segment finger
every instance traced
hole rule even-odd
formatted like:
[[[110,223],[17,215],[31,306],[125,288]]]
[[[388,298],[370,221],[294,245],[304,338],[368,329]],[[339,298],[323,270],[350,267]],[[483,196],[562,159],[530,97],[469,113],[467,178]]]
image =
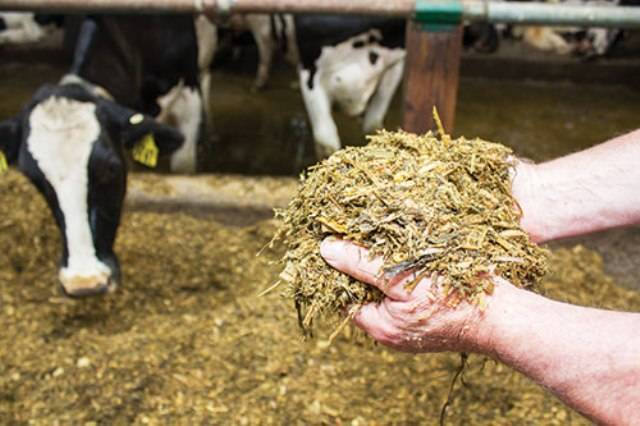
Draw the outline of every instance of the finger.
[[[320,250],[323,258],[334,268],[349,275],[362,282],[375,286],[392,299],[403,301],[410,300],[411,295],[405,288],[404,284],[414,275],[410,272],[399,274],[389,280],[383,278],[383,268],[384,264],[383,259],[379,257],[370,260],[368,250],[353,243],[335,238],[327,238],[322,242]]]
[[[379,275],[383,267],[384,261],[380,258],[369,259],[368,250],[350,242],[334,238],[327,238],[322,243],[320,249],[321,254],[326,261],[333,267],[352,276],[360,281],[371,285],[378,286]]]
[[[355,315],[353,320],[354,324],[364,331],[377,341],[384,344],[389,344],[392,332],[390,332],[391,327],[388,316],[383,310],[384,308],[382,304],[369,303],[361,307]]]

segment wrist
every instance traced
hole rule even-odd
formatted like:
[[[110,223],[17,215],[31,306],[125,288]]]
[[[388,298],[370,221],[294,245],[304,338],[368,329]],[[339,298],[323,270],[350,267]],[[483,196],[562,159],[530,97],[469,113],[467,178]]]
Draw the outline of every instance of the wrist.
[[[520,224],[523,230],[528,233],[532,240],[538,244],[547,240],[546,234],[542,219],[544,216],[540,214],[541,204],[542,198],[539,193],[540,183],[540,177],[539,168],[536,164],[525,162],[517,159],[515,165],[512,171],[512,194],[521,212]]]
[[[492,295],[488,296],[486,307],[478,315],[475,322],[475,327],[472,337],[473,352],[479,353],[504,362],[504,348],[513,344],[510,334],[518,331],[514,329],[521,318],[520,314],[526,310],[534,295],[530,292],[516,287],[506,280],[500,277],[494,277],[494,290]]]

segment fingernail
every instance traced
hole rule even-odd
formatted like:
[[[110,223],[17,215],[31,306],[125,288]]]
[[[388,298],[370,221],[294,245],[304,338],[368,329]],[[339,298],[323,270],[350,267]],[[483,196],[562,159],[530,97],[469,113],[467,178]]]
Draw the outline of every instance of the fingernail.
[[[330,265],[334,266],[335,264],[341,256],[343,251],[342,248],[342,240],[335,237],[326,237],[322,242],[320,246],[320,251],[321,255]]]

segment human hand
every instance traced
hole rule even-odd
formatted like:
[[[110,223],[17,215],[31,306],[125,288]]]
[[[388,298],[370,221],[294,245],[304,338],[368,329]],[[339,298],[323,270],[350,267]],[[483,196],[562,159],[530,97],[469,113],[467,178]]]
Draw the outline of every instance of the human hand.
[[[479,331],[485,312],[477,306],[461,301],[456,304],[452,304],[452,296],[445,296],[440,285],[427,278],[421,280],[411,293],[404,286],[414,278],[412,273],[404,273],[387,280],[382,279],[383,260],[379,258],[370,259],[366,249],[349,242],[329,237],[321,245],[321,255],[333,267],[364,283],[375,286],[387,296],[380,304],[373,303],[362,306],[354,317],[355,324],[381,343],[401,351],[418,353],[425,352],[455,351],[462,352],[481,352]]]

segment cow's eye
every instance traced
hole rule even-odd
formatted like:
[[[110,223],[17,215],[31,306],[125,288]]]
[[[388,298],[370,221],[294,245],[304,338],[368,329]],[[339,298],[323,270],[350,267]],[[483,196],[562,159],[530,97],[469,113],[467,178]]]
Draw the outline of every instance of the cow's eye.
[[[352,45],[353,48],[356,49],[362,48],[366,45],[364,41],[362,40],[356,40]]]

